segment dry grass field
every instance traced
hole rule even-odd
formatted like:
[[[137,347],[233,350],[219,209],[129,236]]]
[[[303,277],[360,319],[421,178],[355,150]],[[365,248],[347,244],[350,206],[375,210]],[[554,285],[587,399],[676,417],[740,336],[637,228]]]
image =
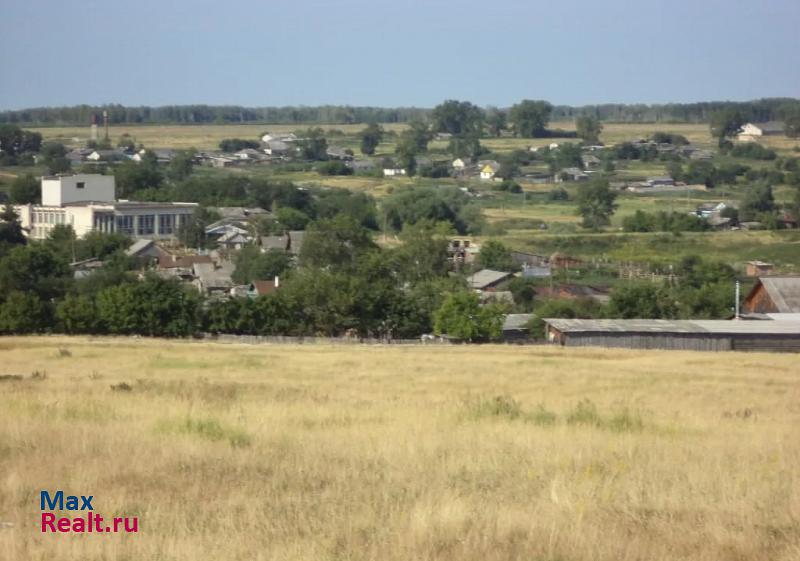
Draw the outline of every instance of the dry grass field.
[[[286,133],[304,129],[314,125],[282,125],[245,124],[241,125],[117,125],[110,128],[111,141],[126,133],[134,137],[137,142],[153,148],[176,148],[218,149],[219,142],[226,138],[258,139],[265,131]],[[656,131],[672,132],[685,135],[690,141],[700,145],[711,145],[712,141],[707,124],[672,124],[636,123],[630,124],[604,123],[603,141],[610,144],[648,136]],[[42,133],[46,140],[55,140],[69,144],[86,141],[89,134],[89,127],[46,127],[29,129]],[[559,139],[529,139],[508,137],[496,139],[488,138],[482,140],[482,144],[491,149],[502,152],[517,149],[524,149],[531,145],[540,146],[546,145]],[[353,135],[364,128],[363,124],[346,125],[345,124],[320,125],[324,130],[335,129],[343,132],[347,135]],[[574,130],[574,121],[560,121],[550,124],[554,129]],[[383,124],[384,129],[399,132],[405,128],[405,124]],[[439,141],[432,143],[431,148],[446,148],[447,142]],[[331,143],[337,143],[336,137],[331,137]]]
[[[88,560],[524,560],[796,561],[800,556],[800,368],[796,355],[687,353],[533,347],[246,346],[138,339],[0,338],[0,375],[19,374],[25,378],[0,380],[0,559],[33,561]],[[140,516],[139,534],[40,534],[39,490],[61,488],[69,494],[93,495],[96,514]]]

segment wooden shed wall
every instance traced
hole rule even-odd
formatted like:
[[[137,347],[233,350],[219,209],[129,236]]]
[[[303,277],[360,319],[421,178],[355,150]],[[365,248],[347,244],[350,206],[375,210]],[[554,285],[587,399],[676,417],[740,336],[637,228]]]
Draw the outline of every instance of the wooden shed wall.
[[[564,344],[568,346],[597,346],[638,349],[692,350],[703,351],[725,351],[733,349],[730,336],[726,335],[691,334],[669,333],[594,333],[564,333]]]

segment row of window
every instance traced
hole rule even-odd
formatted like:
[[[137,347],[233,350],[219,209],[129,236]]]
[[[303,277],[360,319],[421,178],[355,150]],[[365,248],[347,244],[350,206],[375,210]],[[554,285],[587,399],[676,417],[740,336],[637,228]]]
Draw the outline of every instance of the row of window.
[[[116,231],[130,235],[134,235],[134,229],[137,236],[152,235],[155,233],[155,215],[138,215],[138,223],[134,224],[134,216],[116,216]],[[171,235],[176,232],[177,219],[177,215],[171,214],[160,214],[158,222],[158,233],[161,235]]]
[[[66,216],[64,213],[54,212],[34,212],[32,218],[32,223],[47,224],[66,224]]]

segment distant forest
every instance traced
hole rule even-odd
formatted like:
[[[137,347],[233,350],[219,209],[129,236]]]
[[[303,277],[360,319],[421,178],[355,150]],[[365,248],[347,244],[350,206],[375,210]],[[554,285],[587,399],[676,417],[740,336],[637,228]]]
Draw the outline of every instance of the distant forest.
[[[97,115],[99,125],[103,110],[108,110],[110,124],[242,124],[246,123],[281,124],[338,124],[375,122],[386,123],[403,123],[426,117],[430,109],[409,107],[395,108],[340,106],[296,107],[270,107],[252,108],[237,106],[188,105],[172,105],[159,107],[110,105],[96,106],[80,105],[69,107],[48,107],[0,111],[0,124],[9,123],[24,125],[82,125],[90,123],[93,114]],[[780,107],[799,102],[791,98],[770,98],[743,102],[702,102],[683,104],[607,104],[576,107],[555,105],[550,120],[571,120],[581,115],[591,115],[608,122],[665,122],[688,123],[707,122],[712,112],[731,107],[738,109],[748,121],[766,121],[780,118]]]

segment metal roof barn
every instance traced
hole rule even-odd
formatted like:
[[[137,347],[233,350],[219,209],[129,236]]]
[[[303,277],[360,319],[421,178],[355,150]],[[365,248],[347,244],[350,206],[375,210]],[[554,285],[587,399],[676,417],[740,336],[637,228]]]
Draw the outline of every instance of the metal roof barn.
[[[716,351],[738,350],[745,351],[800,352],[800,321],[671,320],[619,319],[588,320],[584,319],[545,319],[547,340],[552,343],[567,346],[596,346],[641,349],[662,349]]]

